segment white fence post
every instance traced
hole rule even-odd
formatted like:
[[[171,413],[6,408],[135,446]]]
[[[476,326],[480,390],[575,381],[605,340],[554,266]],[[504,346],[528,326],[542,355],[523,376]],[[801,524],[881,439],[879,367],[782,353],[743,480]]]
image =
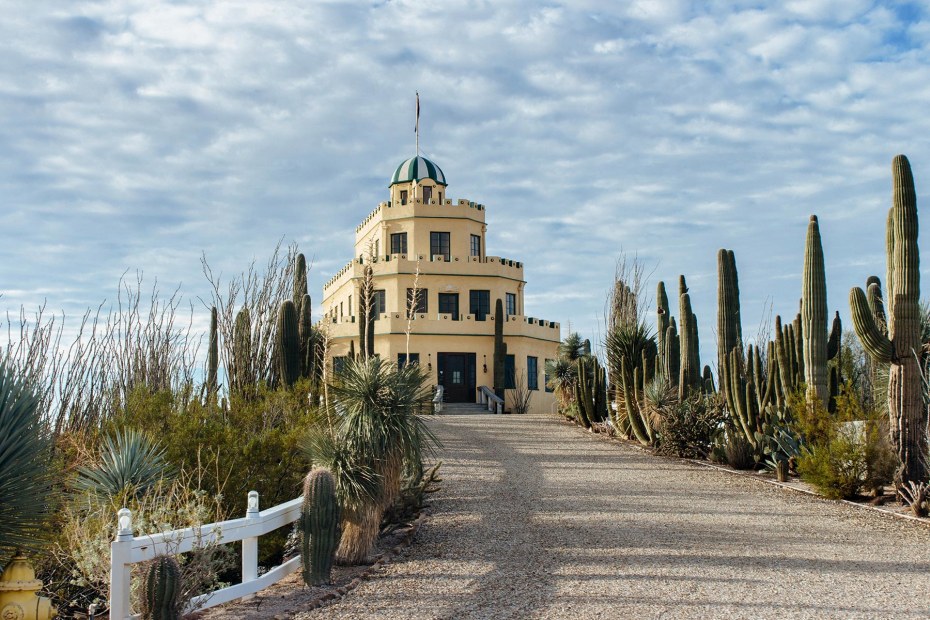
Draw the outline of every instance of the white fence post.
[[[245,583],[257,579],[258,575],[258,537],[242,538],[242,582]],[[259,518],[259,496],[258,492],[253,490],[248,493],[246,519],[255,519]]]
[[[115,540],[111,542],[110,595],[109,607],[111,620],[123,620],[130,616],[130,571],[133,535],[131,513],[128,509],[124,508],[117,512],[118,531]]]

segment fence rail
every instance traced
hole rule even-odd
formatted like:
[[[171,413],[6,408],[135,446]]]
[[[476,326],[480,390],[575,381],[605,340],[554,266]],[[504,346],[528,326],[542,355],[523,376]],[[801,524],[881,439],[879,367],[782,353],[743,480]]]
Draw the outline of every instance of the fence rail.
[[[480,386],[478,389],[478,395],[479,403],[486,406],[487,410],[490,412],[498,414],[503,414],[505,405],[504,400],[497,396],[492,389],[487,386]]]
[[[300,515],[302,498],[297,498],[260,512],[258,492],[252,491],[248,493],[246,517],[150,535],[134,536],[131,511],[123,507],[117,514],[117,535],[111,546],[110,598],[109,603],[111,620],[121,620],[138,617],[130,614],[130,582],[132,565],[150,560],[160,555],[184,553],[201,546],[210,544],[242,542],[242,582],[195,597],[189,602],[186,612],[208,608],[254,594],[300,569],[300,557],[293,558],[258,577],[258,537],[297,521]]]

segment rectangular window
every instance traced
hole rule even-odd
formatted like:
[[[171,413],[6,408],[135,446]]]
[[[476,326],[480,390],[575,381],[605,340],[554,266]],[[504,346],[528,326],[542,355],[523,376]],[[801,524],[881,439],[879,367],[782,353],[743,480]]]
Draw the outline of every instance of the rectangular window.
[[[407,232],[395,233],[390,235],[391,249],[391,254],[407,254]]]
[[[347,356],[334,356],[333,359],[333,370],[334,374],[341,374],[345,367],[347,360]]]
[[[425,186],[422,188],[423,200],[423,204],[428,204],[432,197],[432,186]]]
[[[375,314],[374,319],[376,320],[380,319],[380,315],[386,313],[386,295],[385,290],[373,290],[372,305],[373,314]]]
[[[343,316],[343,302],[340,302],[339,307],[339,318],[341,319]]]
[[[373,258],[377,260],[380,254],[380,248],[379,239],[375,239],[374,241],[373,248]]]
[[[509,316],[516,316],[517,313],[516,308],[516,294],[510,293],[506,293],[506,314]]]
[[[528,356],[527,359],[527,387],[531,390],[538,390],[538,357]]]
[[[450,258],[450,232],[430,232],[430,239],[431,249],[430,254],[431,256],[442,255],[447,262]]]
[[[407,355],[404,353],[399,353],[397,361],[398,368],[404,368],[407,364]],[[410,353],[409,360],[410,364],[417,365],[419,364],[419,353]]]
[[[516,382],[515,381],[515,356],[508,354],[505,358],[505,389],[515,389]]]
[[[428,312],[428,289],[416,289],[416,299],[414,299],[414,288],[407,288],[406,301],[407,299],[406,308],[408,319],[412,313],[417,314],[424,314]]]
[[[456,293],[439,293],[438,297],[439,311],[440,314],[452,314],[452,320],[459,320],[459,295]]]
[[[400,199],[401,205],[406,205],[408,201],[408,191],[406,190],[401,190],[400,195]]]
[[[353,315],[352,304],[352,297],[350,294],[348,297],[348,315],[351,316]]]
[[[476,257],[481,257],[481,239],[480,235],[471,235],[471,247],[470,245],[471,252],[471,256]]]
[[[484,321],[487,315],[490,311],[490,291],[486,290],[470,290],[470,308],[469,313],[475,316],[475,320]]]
[[[554,363],[554,360],[546,359],[545,364],[544,371],[545,369],[544,378],[544,387],[545,391],[550,393],[554,391],[550,384],[551,378],[549,372],[551,363]]]

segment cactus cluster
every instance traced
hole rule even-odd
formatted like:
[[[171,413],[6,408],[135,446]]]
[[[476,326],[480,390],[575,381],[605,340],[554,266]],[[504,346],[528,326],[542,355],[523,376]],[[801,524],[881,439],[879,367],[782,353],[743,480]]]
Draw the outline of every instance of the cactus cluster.
[[[576,361],[575,401],[578,407],[580,420],[586,428],[591,428],[593,424],[604,422],[608,417],[607,390],[607,376],[606,369],[601,366],[597,358],[589,354],[579,357]]]
[[[302,536],[301,555],[303,581],[309,586],[316,586],[330,583],[332,567],[339,541],[340,510],[337,499],[335,479],[330,471],[324,468],[315,468],[305,477],[300,522]]]
[[[150,562],[143,576],[142,590],[142,618],[146,620],[178,620],[181,616],[180,594],[181,590],[181,572],[180,567],[176,559],[170,556],[158,556]]]
[[[888,212],[886,233],[887,287],[887,302],[883,304],[878,278],[870,278],[868,295],[858,286],[850,291],[850,304],[854,328],[864,348],[876,364],[888,366],[889,372],[887,397],[892,441],[902,465],[895,479],[900,483],[926,480],[927,426],[926,408],[922,399],[922,375],[918,356],[921,350],[920,277],[919,271],[918,222],[914,182],[908,158],[900,154],[892,161],[893,193],[892,206]]]

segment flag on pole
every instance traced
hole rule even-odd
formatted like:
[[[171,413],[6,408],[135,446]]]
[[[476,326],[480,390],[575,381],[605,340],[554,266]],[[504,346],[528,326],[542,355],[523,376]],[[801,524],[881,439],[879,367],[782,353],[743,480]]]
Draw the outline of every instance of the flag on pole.
[[[418,92],[416,92],[416,116],[415,133],[418,133],[419,123],[420,112],[420,108],[419,97]]]

